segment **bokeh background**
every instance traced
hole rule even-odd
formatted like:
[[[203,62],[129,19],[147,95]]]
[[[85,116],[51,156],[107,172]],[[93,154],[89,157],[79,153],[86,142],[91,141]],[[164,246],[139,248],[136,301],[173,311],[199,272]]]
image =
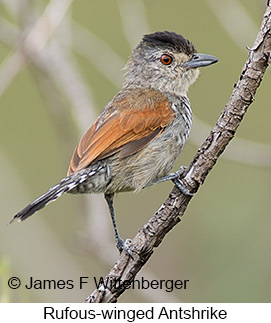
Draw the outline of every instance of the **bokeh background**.
[[[1,206],[0,231],[0,297],[2,302],[82,302],[94,288],[93,277],[104,276],[112,266],[117,257],[109,214],[102,195],[78,196],[66,195],[23,223],[7,224],[14,214],[65,176],[72,152],[82,133],[89,127],[105,105],[121,87],[123,68],[133,48],[140,40],[143,34],[160,30],[168,30],[180,33],[194,42],[199,52],[215,55],[220,59],[218,64],[201,70],[200,78],[189,93],[194,115],[193,129],[188,144],[174,167],[188,165],[201,143],[208,134],[228,99],[248,54],[248,48],[254,42],[265,8],[265,0],[190,1],[176,0],[115,0],[83,1],[61,0],[0,0],[0,202]],[[138,276],[147,279],[189,279],[189,288],[168,293],[162,290],[129,290],[120,297],[120,302],[271,302],[271,236],[270,197],[271,167],[270,103],[271,75],[269,67],[252,105],[234,139],[190,204],[180,224],[169,233]],[[123,238],[132,237],[160,206],[172,188],[172,183],[164,183],[145,190],[139,194],[127,193],[119,194],[115,201],[119,230]],[[73,280],[76,288],[59,290],[27,290],[23,287],[11,291],[6,284],[11,276],[18,276],[25,285],[31,276],[37,279]],[[89,283],[80,291],[78,281],[80,276],[89,276]]]

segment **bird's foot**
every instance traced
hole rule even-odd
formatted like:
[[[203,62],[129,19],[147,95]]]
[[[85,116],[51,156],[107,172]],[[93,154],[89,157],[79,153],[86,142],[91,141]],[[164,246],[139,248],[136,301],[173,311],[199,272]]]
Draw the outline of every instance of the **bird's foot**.
[[[180,169],[175,172],[176,173],[169,174],[170,178],[169,178],[179,189],[183,194],[190,196],[194,196],[196,194],[189,192],[189,191],[185,186],[182,181],[180,177],[184,172],[186,168],[185,166],[181,166]]]
[[[130,239],[126,239],[124,242],[121,238],[117,238],[116,241],[116,246],[121,254],[122,251],[125,251],[126,254],[133,259],[132,252],[130,248],[129,247],[131,243],[132,240]]]
[[[172,179],[172,181],[178,188],[183,194],[190,196],[194,196],[196,194],[194,193],[189,192],[189,191],[184,185],[182,181],[179,176],[176,176],[176,178]]]

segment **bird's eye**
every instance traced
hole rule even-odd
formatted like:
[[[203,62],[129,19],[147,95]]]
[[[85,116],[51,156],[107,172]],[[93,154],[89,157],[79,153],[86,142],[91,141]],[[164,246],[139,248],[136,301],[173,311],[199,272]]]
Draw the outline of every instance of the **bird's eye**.
[[[168,65],[171,64],[172,60],[173,60],[171,56],[167,54],[163,54],[160,59],[160,60],[164,65]]]

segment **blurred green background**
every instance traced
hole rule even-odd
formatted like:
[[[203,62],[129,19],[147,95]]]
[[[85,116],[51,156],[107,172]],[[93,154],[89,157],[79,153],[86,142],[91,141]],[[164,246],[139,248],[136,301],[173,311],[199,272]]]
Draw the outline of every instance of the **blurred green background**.
[[[265,8],[265,0],[190,1],[176,0],[116,0],[84,1],[0,0],[0,167],[1,171],[0,192],[1,214],[0,229],[0,299],[4,302],[82,302],[94,288],[93,277],[105,276],[117,258],[110,218],[103,197],[99,195],[79,196],[66,195],[23,223],[7,224],[14,214],[64,177],[74,148],[82,133],[88,128],[104,106],[120,89],[124,66],[133,48],[140,40],[143,34],[160,30],[168,30],[183,34],[195,44],[198,51],[218,56],[219,64],[201,70],[200,80],[190,89],[189,95],[194,115],[193,130],[185,149],[175,166],[188,165],[201,143],[208,134],[228,99],[248,54],[246,47],[253,45]],[[271,178],[270,97],[271,73],[268,69],[254,101],[232,142],[190,204],[180,224],[169,233],[138,276],[147,279],[174,279],[189,280],[188,288],[170,293],[160,290],[129,290],[120,297],[119,302],[271,302],[271,245],[270,186]],[[119,230],[123,238],[133,237],[165,200],[172,187],[172,183],[165,183],[145,190],[138,194],[128,193],[119,194],[115,201]],[[27,290],[23,287],[11,291],[6,285],[10,276],[18,276],[24,285],[31,275],[35,279],[73,279],[75,289],[51,290]],[[90,283],[80,290],[77,282],[80,276],[88,276]]]

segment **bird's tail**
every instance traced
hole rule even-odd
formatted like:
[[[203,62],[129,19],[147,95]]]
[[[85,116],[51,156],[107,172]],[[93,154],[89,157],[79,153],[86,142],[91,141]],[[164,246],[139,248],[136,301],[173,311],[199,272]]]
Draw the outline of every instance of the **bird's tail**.
[[[33,214],[44,207],[49,203],[56,200],[58,198],[63,194],[72,190],[79,184],[85,181],[87,177],[93,175],[96,171],[90,171],[86,172],[86,170],[78,173],[73,174],[63,179],[57,184],[51,188],[46,192],[35,200],[30,204],[28,205],[22,210],[15,215],[10,222],[11,223],[16,220],[21,221],[26,219]]]

